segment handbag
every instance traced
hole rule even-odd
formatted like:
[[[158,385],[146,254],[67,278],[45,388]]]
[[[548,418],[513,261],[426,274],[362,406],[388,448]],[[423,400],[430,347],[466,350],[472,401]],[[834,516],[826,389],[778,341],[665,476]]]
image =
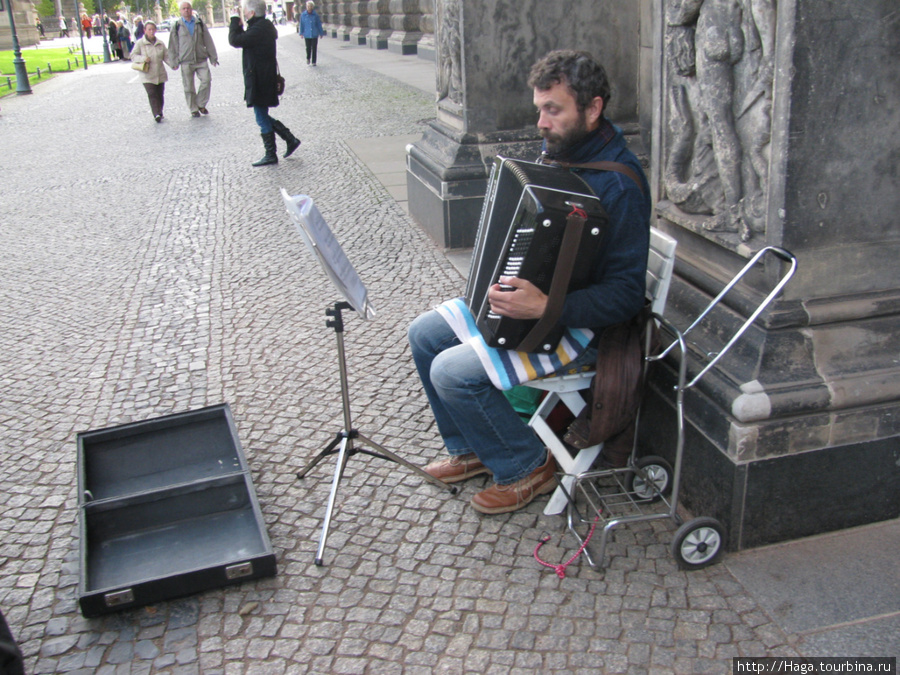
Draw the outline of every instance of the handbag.
[[[280,69],[276,59],[275,93],[276,91],[276,95],[280,97],[284,93],[285,89],[285,82],[284,78],[280,74]]]
[[[148,72],[150,64],[149,60],[138,63],[134,62],[131,63],[131,68],[138,71],[144,72]]]

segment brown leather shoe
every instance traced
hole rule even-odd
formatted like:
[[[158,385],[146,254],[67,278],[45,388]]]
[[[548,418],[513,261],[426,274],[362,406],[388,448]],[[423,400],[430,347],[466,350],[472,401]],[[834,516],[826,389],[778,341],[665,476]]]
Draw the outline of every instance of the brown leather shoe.
[[[556,463],[552,455],[548,454],[548,458],[544,465],[537,468],[528,476],[512,484],[500,485],[496,483],[489,488],[474,495],[470,504],[479,512],[487,514],[497,514],[510,512],[522,508],[531,502],[535,497],[553,491],[556,486],[555,474],[556,468]]]
[[[473,452],[464,455],[456,456],[433,462],[425,467],[424,471],[434,477],[447,483],[455,483],[490,471],[478,458]]]

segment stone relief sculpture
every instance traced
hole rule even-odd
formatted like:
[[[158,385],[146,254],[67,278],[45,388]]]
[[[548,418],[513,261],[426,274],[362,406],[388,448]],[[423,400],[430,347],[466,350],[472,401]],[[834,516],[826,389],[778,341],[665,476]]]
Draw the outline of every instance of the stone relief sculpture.
[[[666,197],[684,213],[706,216],[702,225],[705,230],[736,232],[744,242],[765,230],[766,207],[765,198],[768,179],[776,9],[776,0],[666,0],[666,39],[669,87],[666,105],[667,141],[664,176]]]
[[[461,65],[462,61],[461,17],[460,0],[438,0],[436,8],[437,56],[438,63],[437,74],[437,101],[448,100],[458,105],[463,105],[462,94],[463,90]]]

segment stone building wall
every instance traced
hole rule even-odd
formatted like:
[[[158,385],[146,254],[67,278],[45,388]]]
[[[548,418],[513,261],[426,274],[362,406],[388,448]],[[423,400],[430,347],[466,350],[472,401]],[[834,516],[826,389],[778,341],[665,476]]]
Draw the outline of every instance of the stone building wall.
[[[36,15],[33,4],[25,0],[12,0],[12,5],[17,39],[20,47],[35,46],[39,41],[39,34],[35,26],[35,19]],[[8,50],[13,48],[12,33],[9,23],[8,12],[6,4],[9,0],[0,0],[0,6],[2,10],[0,18],[0,49]],[[56,25],[49,27],[45,27],[45,32],[55,29]]]
[[[320,0],[317,6],[328,36],[377,49],[385,49],[404,54],[414,54],[433,59],[434,51],[434,0]]]

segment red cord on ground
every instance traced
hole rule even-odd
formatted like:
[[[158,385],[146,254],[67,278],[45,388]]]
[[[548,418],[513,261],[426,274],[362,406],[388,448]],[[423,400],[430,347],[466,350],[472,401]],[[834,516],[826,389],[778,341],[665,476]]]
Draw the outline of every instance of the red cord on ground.
[[[596,528],[600,516],[598,514],[587,535],[579,548],[569,560],[561,564],[555,565],[542,560],[537,553],[543,545],[545,543],[551,539],[550,535],[545,536],[536,546],[534,552],[534,557],[541,565],[552,568],[560,579],[565,579],[565,569],[579,557],[586,547],[592,536]]]

